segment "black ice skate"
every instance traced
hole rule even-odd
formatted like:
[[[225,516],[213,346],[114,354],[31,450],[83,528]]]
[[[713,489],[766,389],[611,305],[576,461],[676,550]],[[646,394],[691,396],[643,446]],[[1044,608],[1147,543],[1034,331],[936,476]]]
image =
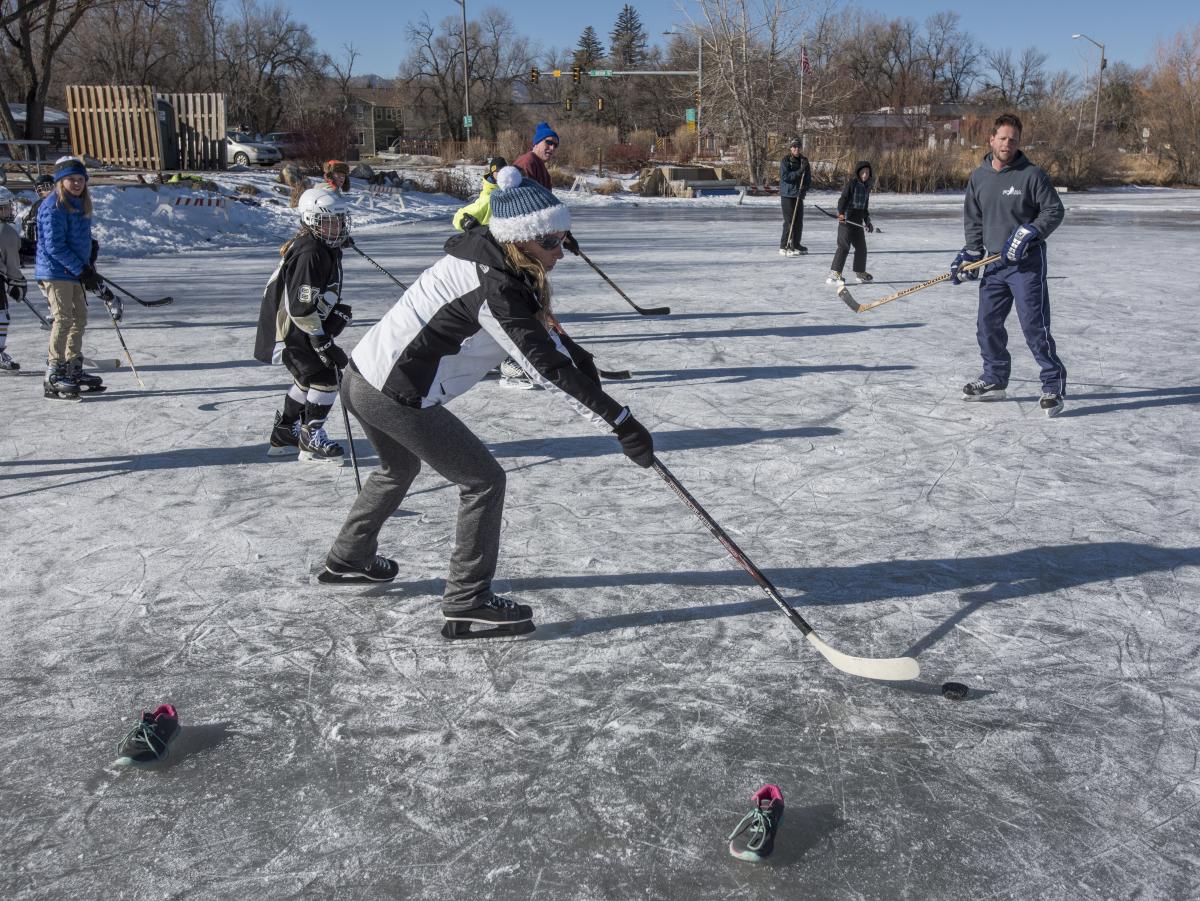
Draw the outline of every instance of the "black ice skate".
[[[44,382],[44,394],[46,398],[70,400],[75,401],[79,400],[79,385],[69,374],[66,364],[58,364],[48,368]]]
[[[742,819],[729,837],[729,849],[732,857],[757,863],[772,854],[775,835],[784,813],[784,802],[782,794],[777,786],[768,783],[751,796],[756,806]]]
[[[318,576],[318,581],[328,584],[357,584],[391,582],[397,577],[399,567],[397,562],[376,554],[371,562],[361,565],[345,564],[331,558],[327,559],[325,568]]]
[[[962,393],[963,401],[990,401],[1006,398],[1005,386],[987,382],[982,379],[977,379],[963,386]]]
[[[1050,393],[1043,393],[1040,399],[1039,404],[1040,408],[1044,411],[1047,417],[1054,417],[1061,413],[1064,407],[1064,402],[1061,395]]]
[[[162,704],[152,712],[144,712],[140,720],[119,743],[117,764],[145,764],[162,760],[167,756],[170,744],[180,733],[180,725],[176,709],[171,704]]]
[[[18,374],[20,370],[20,364],[4,351],[0,349],[0,374]]]
[[[325,463],[331,463],[339,466],[344,463],[344,449],[336,442],[329,438],[324,428],[324,420],[314,420],[301,426],[299,432],[298,441],[300,452],[298,457],[302,460]]]
[[[298,420],[290,423],[285,422],[281,412],[276,411],[267,454],[271,456],[297,455],[299,448],[299,442],[300,424]]]
[[[872,275],[868,272],[862,271],[855,271],[856,283],[861,284],[871,283],[874,280]]]
[[[532,608],[500,596],[493,596],[489,601],[479,607],[464,611],[443,614],[446,621],[441,631],[442,637],[453,640],[481,638],[493,638],[525,635],[536,630],[532,618]],[[492,628],[473,628],[473,626],[489,626]]]
[[[83,372],[83,358],[76,358],[70,365],[70,374],[78,386],[81,392],[90,393],[96,393],[103,392],[106,388],[101,377],[95,374]]]

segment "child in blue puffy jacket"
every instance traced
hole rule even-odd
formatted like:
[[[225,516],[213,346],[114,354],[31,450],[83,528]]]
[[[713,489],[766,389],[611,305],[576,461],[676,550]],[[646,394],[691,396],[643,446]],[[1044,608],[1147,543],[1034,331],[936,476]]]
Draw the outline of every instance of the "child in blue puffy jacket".
[[[74,157],[65,157],[56,162],[54,174],[55,190],[39,207],[37,215],[38,234],[35,275],[49,302],[54,317],[51,331],[44,388],[46,398],[78,399],[81,387],[88,391],[104,390],[99,377],[83,373],[82,339],[87,322],[85,290],[99,291],[104,285],[91,263],[93,246],[91,231],[92,202],[87,189],[88,173],[82,162]]]

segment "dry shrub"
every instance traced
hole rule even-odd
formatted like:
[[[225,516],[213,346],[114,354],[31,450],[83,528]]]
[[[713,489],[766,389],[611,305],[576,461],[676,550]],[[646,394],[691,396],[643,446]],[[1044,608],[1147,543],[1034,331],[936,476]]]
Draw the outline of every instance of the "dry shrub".
[[[683,165],[696,158],[697,140],[696,132],[689,130],[686,124],[675,129],[671,137],[671,142],[674,146],[677,160]]]
[[[442,193],[459,199],[466,200],[473,198],[477,192],[473,180],[465,169],[456,167],[447,169],[439,169],[432,172],[433,182],[433,189],[435,193]]]
[[[606,166],[609,159],[608,147],[616,141],[616,128],[586,123],[571,123],[554,128],[560,137],[560,145],[556,155],[555,163],[579,170],[596,167],[602,151]]]
[[[1118,154],[1113,174],[1121,183],[1152,186],[1169,186],[1175,183],[1175,164],[1164,160],[1155,154],[1133,153]]]
[[[593,186],[593,193],[604,195],[611,195],[624,192],[624,185],[619,181],[615,179],[608,179],[598,185]]]
[[[556,188],[569,188],[574,184],[575,176],[574,172],[569,171],[556,165],[550,165],[548,169],[552,186]]]
[[[515,130],[508,129],[500,132],[495,143],[496,147],[496,152],[511,164],[516,158],[530,149],[529,143],[530,137],[518,134]]]
[[[246,184],[239,184],[235,186],[235,191],[241,194],[253,196],[259,193],[259,189],[252,185]]]

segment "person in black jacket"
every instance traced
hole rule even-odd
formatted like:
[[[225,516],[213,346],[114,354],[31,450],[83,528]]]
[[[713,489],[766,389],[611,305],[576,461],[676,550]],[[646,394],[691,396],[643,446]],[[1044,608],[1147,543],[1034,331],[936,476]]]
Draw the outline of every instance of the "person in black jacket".
[[[497,568],[507,475],[480,439],[446,405],[472,387],[508,355],[546,391],[539,396],[558,397],[602,430],[615,435],[624,453],[642,468],[652,466],[653,438],[623,405],[604,391],[591,355],[551,326],[548,274],[563,255],[563,240],[570,227],[570,212],[554,195],[510,166],[496,173],[497,188],[490,195],[490,223],[452,236],[445,244],[446,255],[423,273],[392,308],[357,342],[343,384],[342,402],[357,419],[378,454],[381,466],[366,480],[326,558],[320,581],[330,583],[390,582],[397,577],[399,564],[377,553],[379,536],[424,463],[459,488],[458,519],[442,602],[443,636],[452,639],[523,634],[533,630],[532,608],[495,594],[491,586]]]
[[[37,230],[37,218],[38,210],[43,200],[54,191],[54,182],[51,176],[43,174],[37,178],[34,185],[38,198],[28,210],[24,219],[21,237],[20,252],[21,265],[26,266],[34,265],[36,260]]]
[[[333,341],[351,321],[352,309],[341,302],[342,280],[342,248],[349,239],[349,217],[341,194],[326,186],[308,189],[298,201],[302,225],[297,235],[281,249],[282,259],[268,282],[262,299],[254,356],[263,363],[283,362],[295,380],[284,400],[283,410],[276,413],[267,455],[275,456],[296,453],[304,460],[342,464],[345,451],[325,433],[324,424],[338,392],[338,372],[348,364],[346,353]]]
[[[869,211],[869,197],[874,182],[871,164],[865,160],[856,164],[853,177],[848,180],[839,198],[837,209],[838,228],[837,247],[827,283],[843,285],[842,270],[852,246],[854,250],[853,270],[859,283],[871,282],[873,278],[866,270],[867,248],[864,232],[874,232]]]
[[[802,154],[802,141],[798,138],[791,142],[788,154],[780,162],[780,194],[783,216],[783,230],[780,242],[780,255],[791,256],[807,253],[807,249],[801,242],[803,227],[803,202],[811,183],[811,171],[809,160]]]

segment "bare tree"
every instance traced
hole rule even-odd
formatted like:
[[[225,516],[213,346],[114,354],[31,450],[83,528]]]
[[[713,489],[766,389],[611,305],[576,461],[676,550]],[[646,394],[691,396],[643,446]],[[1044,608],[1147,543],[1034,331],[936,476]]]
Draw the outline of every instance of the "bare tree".
[[[1152,141],[1161,155],[1175,164],[1177,179],[1189,184],[1200,184],[1200,24],[1188,30],[1181,30],[1158,48],[1156,62],[1151,68],[1146,86],[1141,97]]]
[[[958,13],[946,11],[934,14],[926,21],[922,52],[926,79],[932,91],[931,101],[955,103],[964,101],[970,93],[973,82],[979,76],[978,68],[982,55],[982,50],[974,40],[960,28],[960,17]]]
[[[1027,47],[1014,62],[1011,49],[989,50],[985,52],[984,57],[990,69],[982,93],[985,97],[998,104],[1017,109],[1035,104],[1045,96],[1047,76],[1044,66],[1049,56],[1033,47]]]

